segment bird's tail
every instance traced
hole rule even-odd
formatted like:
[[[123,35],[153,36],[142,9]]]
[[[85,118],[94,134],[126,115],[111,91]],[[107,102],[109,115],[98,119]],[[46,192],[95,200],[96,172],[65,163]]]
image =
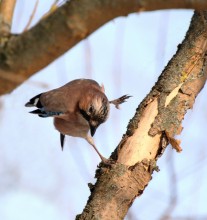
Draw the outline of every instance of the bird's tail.
[[[64,113],[57,111],[58,112],[53,111],[49,111],[45,110],[45,109],[41,102],[40,101],[40,97],[42,94],[42,93],[30,99],[25,105],[27,107],[35,107],[39,108],[28,113],[36,114],[40,117],[46,117],[57,116]]]

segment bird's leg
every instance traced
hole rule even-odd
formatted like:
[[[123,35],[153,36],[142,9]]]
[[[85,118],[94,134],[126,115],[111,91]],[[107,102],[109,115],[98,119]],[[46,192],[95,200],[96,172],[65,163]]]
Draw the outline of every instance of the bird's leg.
[[[119,109],[119,105],[127,101],[125,100],[129,98],[132,97],[128,95],[124,95],[119,98],[108,102],[111,104],[114,104],[117,109]]]
[[[98,150],[95,145],[92,137],[88,135],[85,139],[86,139],[89,144],[93,147],[101,159],[103,163],[108,165],[111,164],[109,160],[102,156],[100,152]]]

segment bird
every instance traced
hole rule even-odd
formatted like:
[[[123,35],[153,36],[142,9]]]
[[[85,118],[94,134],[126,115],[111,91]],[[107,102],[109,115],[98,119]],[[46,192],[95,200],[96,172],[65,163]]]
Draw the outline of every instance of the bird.
[[[54,117],[54,125],[56,129],[60,132],[60,140],[62,151],[64,146],[65,135],[76,137],[84,138],[95,150],[99,156],[102,162],[107,164],[108,160],[99,152],[94,142],[93,137],[96,131],[100,124],[104,123],[107,119],[109,115],[110,108],[110,104],[113,104],[118,110],[120,104],[124,103],[127,99],[132,97],[128,95],[124,95],[117,99],[109,101],[105,94],[105,90],[103,85],[99,85],[95,80],[89,79],[77,79],[69,82],[61,87],[37,95],[30,99],[25,105],[27,107],[36,107],[36,109],[29,112],[43,118],[50,117]]]

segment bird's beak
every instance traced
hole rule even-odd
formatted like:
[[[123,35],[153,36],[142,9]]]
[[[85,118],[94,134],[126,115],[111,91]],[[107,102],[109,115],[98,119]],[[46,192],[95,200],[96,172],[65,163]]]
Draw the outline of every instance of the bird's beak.
[[[90,128],[91,136],[93,137],[96,131],[97,128],[98,127],[90,124]]]

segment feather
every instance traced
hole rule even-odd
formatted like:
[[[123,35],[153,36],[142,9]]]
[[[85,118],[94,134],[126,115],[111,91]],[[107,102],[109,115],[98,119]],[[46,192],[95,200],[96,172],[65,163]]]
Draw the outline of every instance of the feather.
[[[38,114],[39,117],[46,117],[57,116],[63,114],[62,112],[58,112],[46,111],[43,109],[37,109],[32,111],[31,111],[28,113],[37,114]]]
[[[43,107],[40,101],[40,97],[42,94],[42,93],[38,95],[29,100],[30,101],[26,103],[25,106],[28,107],[33,107],[34,106],[38,108],[42,108]]]
[[[61,145],[62,151],[64,147],[64,143],[65,135],[64,134],[60,133],[60,139]]]

